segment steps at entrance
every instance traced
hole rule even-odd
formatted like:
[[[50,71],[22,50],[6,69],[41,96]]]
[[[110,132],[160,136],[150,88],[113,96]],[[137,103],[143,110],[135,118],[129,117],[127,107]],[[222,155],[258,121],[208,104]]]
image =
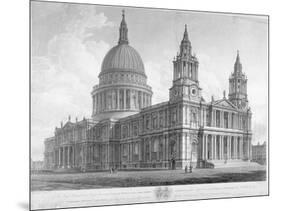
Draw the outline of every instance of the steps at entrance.
[[[246,167],[259,166],[261,165],[255,162],[246,161],[238,160],[227,160],[227,162],[226,162],[223,160],[209,160],[207,161],[214,164],[214,168],[221,168],[238,167]]]

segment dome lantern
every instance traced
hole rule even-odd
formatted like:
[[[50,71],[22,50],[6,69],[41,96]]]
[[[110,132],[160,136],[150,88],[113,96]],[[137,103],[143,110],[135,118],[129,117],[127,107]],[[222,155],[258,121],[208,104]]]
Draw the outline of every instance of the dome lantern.
[[[126,11],[122,10],[122,19],[119,30],[119,40],[118,44],[126,44],[130,43],[128,41],[128,30],[127,25],[125,19],[125,12]]]

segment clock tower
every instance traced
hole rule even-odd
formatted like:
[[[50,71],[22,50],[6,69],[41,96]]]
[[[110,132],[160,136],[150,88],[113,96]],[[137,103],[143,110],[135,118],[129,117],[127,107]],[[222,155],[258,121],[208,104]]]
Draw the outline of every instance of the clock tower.
[[[199,87],[198,76],[198,61],[195,55],[192,55],[192,48],[191,43],[188,36],[187,30],[187,26],[185,24],[185,29],[184,33],[183,38],[180,45],[180,51],[174,59],[173,64],[174,71],[173,72],[173,84],[170,90],[170,101],[176,101],[184,99],[194,101],[199,101],[201,98],[201,88]]]

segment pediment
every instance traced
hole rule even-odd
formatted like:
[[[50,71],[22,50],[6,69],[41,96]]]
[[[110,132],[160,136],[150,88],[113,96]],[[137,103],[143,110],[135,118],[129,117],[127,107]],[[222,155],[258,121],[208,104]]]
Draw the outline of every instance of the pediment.
[[[237,109],[235,105],[233,105],[230,101],[226,99],[224,99],[216,101],[213,105],[227,108],[236,109]]]
[[[74,124],[75,123],[67,122],[63,127],[63,129],[67,129],[72,127]]]

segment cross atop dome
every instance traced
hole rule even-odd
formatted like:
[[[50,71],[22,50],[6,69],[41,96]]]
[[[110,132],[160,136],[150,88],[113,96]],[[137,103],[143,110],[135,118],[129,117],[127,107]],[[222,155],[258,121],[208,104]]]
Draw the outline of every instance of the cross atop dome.
[[[118,43],[119,45],[122,44],[127,44],[129,43],[128,38],[128,30],[127,25],[125,19],[125,11],[123,8],[122,13],[122,19],[119,30],[119,39]]]

